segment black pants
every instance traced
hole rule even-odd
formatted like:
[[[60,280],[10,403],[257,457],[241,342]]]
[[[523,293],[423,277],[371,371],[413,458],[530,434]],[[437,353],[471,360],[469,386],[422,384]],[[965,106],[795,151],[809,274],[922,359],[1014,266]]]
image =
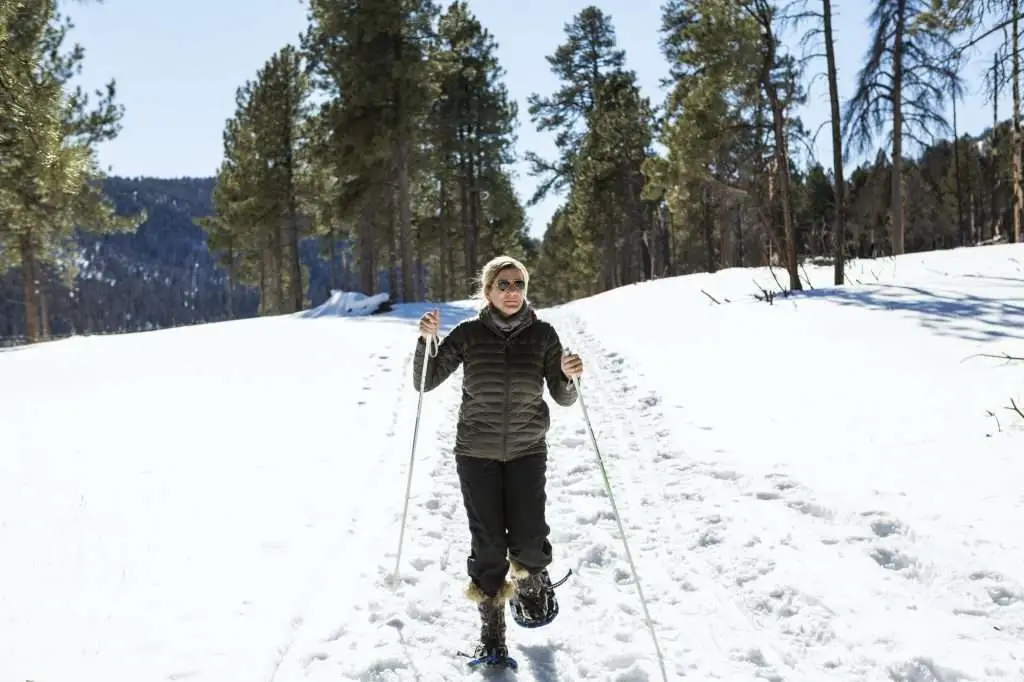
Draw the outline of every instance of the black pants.
[[[548,566],[552,559],[552,548],[548,539],[549,529],[545,517],[546,493],[546,455],[534,455],[506,462],[463,456],[455,457],[471,536],[471,551],[466,565],[471,580],[486,594],[494,597],[502,586],[511,560],[533,573]]]

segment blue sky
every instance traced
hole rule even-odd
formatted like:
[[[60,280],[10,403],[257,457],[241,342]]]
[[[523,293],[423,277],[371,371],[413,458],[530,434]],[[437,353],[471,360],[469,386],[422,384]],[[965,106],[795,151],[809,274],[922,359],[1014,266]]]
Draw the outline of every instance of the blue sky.
[[[296,42],[306,23],[305,3],[299,0],[177,0],[171,3],[134,0],[104,0],[103,4],[67,5],[76,26],[70,37],[86,49],[82,84],[93,89],[113,77],[118,83],[118,99],[126,108],[121,136],[99,148],[101,164],[114,175],[170,177],[213,175],[220,161],[223,122],[233,114],[235,89],[255,74],[269,56],[287,42]],[[563,25],[589,3],[572,0],[468,0],[471,8],[496,38],[510,93],[520,104],[519,149],[554,156],[551,134],[537,134],[526,113],[526,99],[531,92],[550,93],[558,86],[545,59],[563,39]],[[664,100],[659,80],[666,75],[666,64],[659,50],[660,0],[603,0],[595,4],[612,16],[620,46],[626,50],[628,66],[637,72],[643,91],[657,104]],[[836,0],[839,14],[836,19],[839,84],[844,97],[850,94],[870,36],[866,24],[869,3],[864,0]],[[978,59],[967,67],[967,95],[958,112],[960,126],[964,132],[979,132],[992,123],[992,109],[983,96],[983,64]],[[799,112],[812,132],[829,119],[827,81],[820,77],[812,83],[810,104]],[[529,210],[531,233],[539,237],[561,199],[553,197]],[[814,152],[826,167],[831,167],[831,137],[826,126],[818,136]],[[521,165],[516,187],[526,200],[536,183]],[[1000,119],[1009,111],[1009,97],[1000,98]],[[824,69],[823,59],[812,70]]]

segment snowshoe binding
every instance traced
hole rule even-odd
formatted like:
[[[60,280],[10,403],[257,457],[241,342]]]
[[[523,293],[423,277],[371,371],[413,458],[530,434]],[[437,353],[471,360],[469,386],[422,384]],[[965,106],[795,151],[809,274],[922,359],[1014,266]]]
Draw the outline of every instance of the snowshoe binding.
[[[568,579],[572,572],[571,570],[557,583],[552,584],[547,569],[532,573],[521,572],[516,581],[516,591],[508,602],[513,619],[522,628],[536,628],[550,624],[559,614],[559,606],[554,590]]]

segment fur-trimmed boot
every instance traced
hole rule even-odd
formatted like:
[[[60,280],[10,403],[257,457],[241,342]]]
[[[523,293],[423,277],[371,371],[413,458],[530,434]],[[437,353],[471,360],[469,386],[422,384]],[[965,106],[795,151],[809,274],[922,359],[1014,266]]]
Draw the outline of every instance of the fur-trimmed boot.
[[[471,583],[467,590],[467,596],[477,604],[481,622],[480,639],[474,653],[475,658],[485,659],[487,663],[496,665],[504,663],[508,657],[508,649],[506,643],[505,605],[514,590],[512,584],[506,581],[499,593],[492,597],[486,594],[477,586]]]
[[[531,628],[541,627],[552,622],[558,614],[559,607],[548,571],[544,569],[533,572],[512,561],[510,572],[515,588],[515,592],[510,600],[510,609],[516,623],[522,627]]]

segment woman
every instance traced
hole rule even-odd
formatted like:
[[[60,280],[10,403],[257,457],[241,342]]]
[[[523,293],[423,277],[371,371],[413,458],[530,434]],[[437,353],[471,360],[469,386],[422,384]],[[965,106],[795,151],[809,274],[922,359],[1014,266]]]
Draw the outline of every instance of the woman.
[[[479,280],[480,314],[457,325],[437,347],[435,356],[429,359],[423,391],[431,391],[443,382],[461,363],[465,369],[454,453],[472,540],[466,568],[470,579],[466,595],[478,604],[482,625],[476,656],[500,665],[506,658],[504,606],[511,598],[517,622],[529,628],[548,624],[558,612],[547,568],[553,558],[545,516],[546,492],[547,433],[550,425],[549,408],[542,395],[545,382],[555,403],[570,407],[578,398],[573,380],[581,375],[583,367],[579,356],[564,353],[558,334],[550,324],[539,319],[527,298],[529,272],[519,260],[501,255],[484,265]],[[438,334],[440,322],[437,310],[421,317],[412,378],[419,391],[427,343]]]

